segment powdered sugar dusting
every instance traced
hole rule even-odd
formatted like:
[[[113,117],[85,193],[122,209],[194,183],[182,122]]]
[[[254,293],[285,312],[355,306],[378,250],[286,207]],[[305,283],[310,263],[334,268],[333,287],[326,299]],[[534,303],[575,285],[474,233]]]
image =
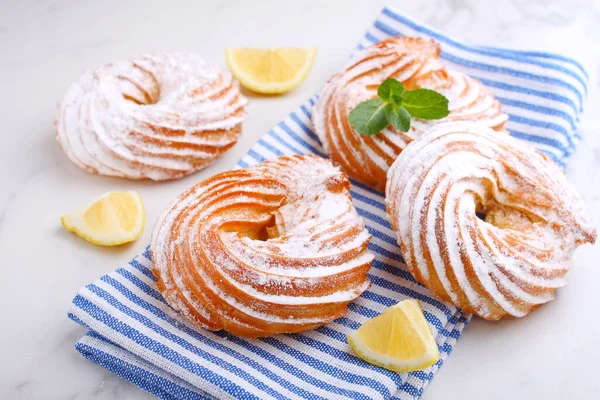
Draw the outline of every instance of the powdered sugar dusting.
[[[523,316],[539,305],[552,299],[555,290],[565,285],[565,275],[571,266],[571,255],[579,244],[595,242],[596,233],[580,197],[558,167],[544,155],[518,142],[508,135],[499,135],[481,123],[447,122],[437,126],[405,149],[389,170],[386,192],[386,205],[408,266],[418,280],[444,299],[488,319],[497,319],[506,315]],[[477,217],[476,213],[486,214],[483,220]]]
[[[344,314],[348,303],[360,295],[370,284],[366,275],[373,257],[366,248],[370,238],[363,221],[352,205],[347,177],[327,160],[314,156],[294,156],[270,160],[244,170],[226,172],[201,183],[178,197],[160,218],[153,233],[152,248],[155,270],[162,292],[172,294],[166,300],[199,325],[211,329],[224,329],[243,336],[264,336],[276,333],[302,331],[328,322]]]
[[[142,55],[128,61],[105,65],[87,73],[70,86],[59,104],[55,122],[57,140],[65,152],[76,165],[93,173],[137,179],[167,180],[184,176],[207,166],[237,141],[245,115],[246,99],[240,94],[238,84],[226,69],[206,63],[196,54],[163,53]]]
[[[406,145],[440,122],[449,121],[478,121],[501,132],[508,116],[501,112],[500,104],[480,82],[461,73],[446,69],[438,59],[440,50],[436,41],[405,37],[395,37],[373,45],[363,50],[343,72],[332,77],[325,87],[313,112],[313,122],[315,130],[328,153],[338,163],[353,177],[380,190],[384,189],[386,171]],[[450,113],[444,120],[431,121],[412,119],[409,132],[400,132],[390,126],[374,136],[362,136],[347,123],[347,115],[358,103],[376,97],[377,87],[389,76],[402,81],[407,89],[426,88],[438,91],[448,97]]]

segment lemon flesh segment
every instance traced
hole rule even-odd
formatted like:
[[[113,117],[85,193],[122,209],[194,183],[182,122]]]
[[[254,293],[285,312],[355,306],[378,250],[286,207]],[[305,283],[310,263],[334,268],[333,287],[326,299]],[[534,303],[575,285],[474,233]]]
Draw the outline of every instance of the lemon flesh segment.
[[[98,199],[72,213],[61,217],[63,227],[90,242],[97,245],[108,246],[114,246],[130,242],[138,239],[143,231],[145,220],[145,213],[142,201],[139,193],[131,191],[125,192],[108,192]]]
[[[375,365],[397,372],[406,372],[424,369],[436,363],[439,359],[438,348],[434,337],[417,300],[405,300],[389,308],[382,314],[366,322],[357,330],[347,335],[348,343],[360,358]]]
[[[287,92],[297,87],[307,76],[313,64],[316,53],[316,48],[288,48],[266,49],[240,48],[229,48],[225,50],[227,63],[232,73],[244,87],[256,92],[266,94],[278,94]]]

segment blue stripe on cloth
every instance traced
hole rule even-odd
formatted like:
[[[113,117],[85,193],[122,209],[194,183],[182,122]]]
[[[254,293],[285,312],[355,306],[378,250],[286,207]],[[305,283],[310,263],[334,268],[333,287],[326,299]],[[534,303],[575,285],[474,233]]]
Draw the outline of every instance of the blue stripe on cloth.
[[[351,191],[352,199],[359,200],[376,208],[385,212],[386,208],[385,203],[381,201],[377,201],[377,200],[367,196],[362,195],[355,191]]]
[[[302,151],[293,146],[287,142],[279,136],[272,130],[266,134],[270,137],[274,139],[292,152],[286,155],[297,154],[302,154],[306,153]]]
[[[110,371],[116,375],[145,390],[152,394],[158,398],[167,400],[186,399],[209,399],[197,393],[191,394],[187,394],[182,390],[176,391],[172,394],[165,389],[162,389],[163,382],[172,382],[167,379],[151,373],[146,369],[134,367],[122,360],[117,358],[111,354],[100,351],[92,347],[78,343],[75,348],[87,359],[96,363]]]
[[[408,297],[418,299],[422,301],[429,302],[441,311],[450,316],[448,308],[442,303],[412,290],[381,278],[375,276],[371,276],[372,283],[393,291],[404,294]],[[142,282],[136,277],[121,268],[115,271],[126,278],[143,291],[152,297],[161,301],[163,300],[159,292]],[[100,279],[110,284],[124,294],[129,298],[138,298],[134,294],[130,292],[121,284],[109,276],[105,276]],[[384,296],[379,296],[377,301],[387,306],[394,304],[397,300]],[[431,314],[432,323],[437,327],[440,327],[441,334],[450,335],[444,331],[439,320]],[[363,310],[368,310],[366,315],[372,316],[377,315],[376,311],[367,307],[362,307]],[[142,305],[147,309],[153,308],[148,302]],[[393,269],[391,273],[405,272],[397,268]],[[414,279],[409,274],[405,276],[414,283]],[[137,305],[143,300],[135,299]],[[158,316],[162,318],[162,313],[157,313]]]
[[[304,105],[302,105],[301,104],[300,109],[308,118],[312,118],[312,114],[308,108]]]
[[[378,281],[379,285],[387,288],[403,295],[409,298],[414,298],[420,301],[431,305],[435,305],[438,309],[448,316],[452,313],[444,304],[432,299],[428,296],[402,286],[397,286],[390,282],[371,275],[370,278],[374,281]],[[396,300],[371,291],[367,291],[363,293],[362,297],[381,304],[387,308],[397,303]],[[358,305],[357,303],[353,303],[351,309],[362,314],[368,318],[372,318],[378,315],[376,311],[368,307]],[[451,336],[456,334],[446,330],[440,320],[430,313],[431,317],[430,322],[437,328],[439,333],[445,336]]]
[[[290,117],[303,131],[306,134],[312,139],[315,141],[319,142],[319,140],[316,134],[303,122],[298,118],[297,114],[293,112],[290,116]]]
[[[69,318],[88,328],[88,333],[76,345],[81,354],[158,397],[166,399],[231,398],[319,399],[323,398],[408,399],[418,398],[449,355],[471,316],[433,297],[425,287],[416,282],[404,264],[393,232],[386,218],[383,193],[352,180],[353,203],[372,236],[368,249],[375,255],[369,275],[372,285],[360,298],[349,304],[347,315],[313,331],[253,340],[195,328],[167,306],[157,288],[148,247],[127,265],[114,271],[79,292],[69,310]],[[545,153],[563,166],[581,137],[576,131],[587,86],[587,74],[577,61],[551,53],[520,51],[464,44],[416,23],[392,8],[386,7],[356,49],[394,34],[414,32],[437,39],[441,44],[443,58],[453,67],[479,79],[491,89],[510,115],[507,127],[511,135]],[[363,362],[353,354],[346,342],[346,334],[405,297],[420,300],[426,318],[433,330],[440,353],[440,361],[423,371],[397,374]],[[311,124],[312,108],[319,96],[314,95],[260,139],[236,165],[243,168],[276,156],[311,153],[325,155]]]
[[[455,48],[472,53],[498,58],[515,61],[522,64],[529,64],[538,66],[548,70],[556,70],[577,80],[585,89],[587,95],[587,74],[579,64],[575,63],[583,73],[583,77],[571,69],[563,67],[558,64],[539,61],[535,58],[531,57],[523,57],[523,53],[519,54],[508,50],[500,51],[494,49],[490,47],[472,46],[465,45],[446,36],[440,34],[426,27],[420,26],[398,13],[386,8],[383,10],[383,14],[418,32],[426,34],[442,43],[446,43]],[[385,32],[392,36],[400,34],[397,32]],[[379,27],[379,21],[376,21],[375,26]],[[380,23],[384,26],[386,24]]]
[[[106,276],[101,279],[110,284],[128,297],[134,299],[136,303],[141,305],[146,309],[152,309],[160,319],[165,319],[164,313],[160,312],[157,308],[149,304],[144,304],[143,300],[139,299],[136,295],[131,292],[124,286],[120,283],[109,277]],[[159,293],[143,284],[136,278],[130,274],[122,274],[128,279],[137,286],[141,288],[146,292],[150,290],[152,297],[156,297]],[[351,360],[350,362],[357,364],[357,362],[355,358],[342,357],[340,351],[324,344],[318,345],[314,346],[321,347],[327,346],[328,350],[326,353],[337,354],[339,359]],[[387,372],[389,376],[399,384],[401,383],[398,375],[392,372]],[[359,363],[362,367],[373,368],[377,368],[361,361]],[[292,335],[297,341],[301,335]],[[370,310],[371,315],[377,315],[376,311]],[[329,370],[333,369],[332,365],[324,367]],[[395,301],[391,299],[387,299],[388,302],[395,303]],[[187,331],[195,336],[197,334],[193,331]],[[350,377],[350,381],[355,381],[356,377]]]
[[[523,109],[537,113],[544,114],[550,116],[555,116],[567,121],[569,123],[570,129],[576,129],[576,122],[570,114],[560,110],[553,108],[536,105],[522,101],[506,98],[500,96],[496,96],[497,100],[498,100],[505,106],[510,106]]]
[[[330,352],[340,358],[348,362],[362,367],[365,363],[355,355],[341,351],[331,346],[326,347],[324,352],[326,353]],[[326,326],[323,326],[316,329],[316,331],[341,343],[346,343],[347,339],[345,334],[339,331],[330,328]],[[402,376],[389,370],[388,374],[393,381],[398,385],[402,385]],[[368,363],[368,367],[373,370],[380,370],[375,366]],[[423,380],[424,374],[416,375],[418,379]],[[303,340],[307,339],[304,336],[298,335]],[[316,343],[322,344],[322,342],[318,342]]]
[[[80,325],[86,328],[88,328],[90,327],[77,316],[74,314],[70,312],[69,311],[68,316],[69,318]]]
[[[511,129],[511,135],[517,138],[533,143],[537,143],[560,149],[564,147],[559,142],[554,139],[542,136],[527,133],[518,131]],[[565,154],[570,155],[570,151],[565,151]]]
[[[382,15],[388,16],[409,27],[419,32],[424,32],[440,41],[452,44],[452,46],[466,50],[490,56],[498,56],[520,62],[528,63],[532,63],[532,59],[538,58],[550,59],[569,63],[576,67],[583,75],[587,80],[588,74],[584,67],[575,60],[560,55],[544,52],[502,48],[498,47],[473,45],[468,46],[439,33],[432,29],[418,24],[412,21],[407,17],[402,15],[399,11],[394,10],[390,8],[386,8],[382,11]],[[574,72],[569,69],[565,69],[570,73]],[[546,64],[538,64],[544,66]]]
[[[515,93],[516,98],[519,98],[518,94],[524,94],[540,98],[548,102],[557,103],[567,106],[573,110],[573,115],[576,115],[576,121],[578,121],[578,116],[580,110],[570,98],[554,92],[540,90],[533,87],[527,87],[494,80],[481,76],[474,76],[482,82],[483,84],[492,89],[499,89]],[[534,107],[534,103],[530,103]]]
[[[186,327],[177,321],[171,319],[163,312],[156,307],[144,301],[128,289],[123,284],[108,276],[103,276],[101,280],[111,285],[121,293],[131,300],[145,309],[152,311],[159,318],[169,322],[175,327],[184,331],[189,334],[202,340],[203,336],[198,336],[197,332]],[[160,296],[159,292],[149,287],[131,274],[122,274],[125,278],[129,280],[140,289],[154,297]],[[336,369],[332,366],[320,361],[315,361],[316,364],[319,364],[321,370],[325,369],[330,371]],[[343,376],[349,382],[356,382],[357,376]],[[334,390],[334,392],[339,392],[332,386],[325,385],[325,382],[320,382],[320,385]],[[363,363],[362,368],[373,368],[375,367]],[[394,379],[396,379],[396,373],[387,373]],[[307,375],[306,377],[314,383],[315,379]],[[219,346],[219,344],[212,342],[210,346]],[[238,354],[233,354],[237,359],[242,357]],[[281,360],[277,360],[277,365],[282,365]],[[228,348],[224,347],[222,350],[228,352]],[[372,383],[377,386],[377,381]],[[358,394],[351,393],[354,397]],[[275,359],[271,357],[271,362]],[[298,373],[295,369],[293,372]],[[158,299],[162,301],[163,298]]]
[[[309,153],[318,155],[322,157],[327,157],[327,155],[320,151],[310,144],[309,144],[307,140],[302,138],[299,134],[290,129],[287,124],[283,121],[277,125],[290,136],[289,137],[293,139],[297,143],[301,145],[309,151]],[[303,154],[307,152],[302,152],[299,154]]]
[[[409,272],[404,269],[400,268],[396,265],[392,265],[384,262],[378,259],[375,259],[372,264],[372,268],[374,268],[388,273],[399,277],[411,283],[416,282],[413,276]],[[380,255],[385,256],[382,252],[375,250],[383,250],[382,248],[378,249],[374,247],[368,249]]]
[[[382,201],[384,194],[380,192],[375,189],[354,180],[352,180],[352,185],[357,187],[377,197],[373,197],[381,200]]]
[[[163,311],[142,299],[121,283],[109,277],[106,276],[101,279],[109,284],[134,303],[151,312],[158,318],[170,324],[176,329],[181,331],[195,338],[204,345],[216,348],[226,354],[243,361],[256,370],[256,372],[261,373],[277,381],[287,389],[301,396],[309,396],[308,392],[288,381],[282,379],[259,363],[252,359],[222,344],[203,335],[170,317]],[[305,380],[309,383],[317,385],[326,389],[337,391],[334,387],[321,380],[317,377],[312,377],[309,375],[299,375],[300,371],[293,369],[292,371],[301,379]],[[281,360],[274,357],[269,357],[269,361],[285,369],[286,364]],[[246,348],[257,354],[261,353],[265,354],[261,349],[254,346],[246,346]],[[130,277],[126,277],[135,285],[140,287],[139,282],[132,281]],[[156,294],[160,295],[156,290],[150,289],[154,291],[152,298]],[[227,339],[233,340],[232,336]]]
[[[145,257],[149,260],[151,260],[151,250],[149,245],[148,245],[142,254]]]
[[[256,161],[261,162],[266,160],[266,157],[263,156],[259,154],[255,151],[251,149],[250,149],[247,154],[248,155],[256,160]]]
[[[491,64],[474,61],[461,57],[456,56],[446,51],[443,51],[439,58],[444,59],[461,66],[485,72],[490,72],[505,75],[510,78],[519,78],[541,83],[551,84],[568,89],[576,96],[581,104],[583,101],[583,94],[575,87],[571,84],[563,80],[556,78],[532,73],[512,68],[501,67]],[[399,35],[399,32],[376,20],[375,26],[382,31],[391,36]]]
[[[370,234],[374,237],[386,243],[394,246],[396,244],[396,240],[390,235],[386,234],[375,228],[369,225],[368,224],[367,228]],[[367,218],[370,214],[365,212],[359,208],[355,207],[360,215],[364,217],[365,218]]]
[[[355,207],[358,213],[365,218],[382,227],[388,229],[390,228],[390,224],[385,218],[370,212],[354,204]],[[378,232],[378,237],[381,239],[386,241],[391,244],[395,244],[396,240],[394,236],[390,233],[389,235],[382,232]],[[375,229],[371,226],[368,227]]]
[[[257,143],[266,149],[270,151],[276,155],[277,156],[282,156],[285,154],[275,147],[271,145],[262,138],[257,142]]]
[[[168,399],[197,400],[210,399],[211,397],[189,389],[180,384],[174,383],[178,380],[173,375],[166,379],[161,375],[152,373],[147,365],[143,368],[116,356],[114,354],[108,353],[85,341],[86,343],[81,342],[76,344],[76,349],[86,358],[100,365],[135,385],[162,399]],[[86,336],[106,344],[102,348],[109,348],[115,345],[101,336],[89,331]]]
[[[166,315],[155,307],[148,303],[146,303],[129,290],[119,282],[107,276],[101,278],[101,279],[117,289],[122,293],[139,305],[146,309],[151,310],[160,318],[166,320]],[[144,284],[138,279],[130,274],[122,274],[134,284],[140,288],[145,292],[150,292],[149,294],[153,297],[160,296],[159,292],[151,288]],[[194,331],[186,328],[186,332],[196,337],[197,333]],[[377,368],[363,363],[361,367],[372,368]],[[323,364],[320,365],[325,365],[324,369],[332,369],[334,367]],[[378,315],[373,309],[368,311],[373,315]],[[389,373],[392,378],[396,379],[396,373]],[[350,376],[348,381],[354,381],[356,377]],[[182,325],[174,321],[173,325],[177,326]],[[391,298],[387,300],[394,302]],[[118,269],[117,272],[121,272]]]
[[[589,75],[586,69],[580,63],[575,60],[571,58],[555,54],[537,51],[531,51],[515,49],[509,49],[491,46],[475,46],[478,47],[485,48],[502,52],[506,52],[511,54],[515,54],[518,56],[522,56],[536,58],[549,59],[563,62],[571,64],[577,68],[588,81],[589,79]]]
[[[266,337],[259,340],[291,356],[316,369],[320,372],[347,382],[348,383],[354,383],[373,388],[387,397],[391,395],[389,389],[379,381],[356,373],[350,373],[338,367],[332,363],[331,364],[324,362],[321,358],[315,357],[318,355],[314,351],[306,352],[300,351],[297,347],[291,346],[276,337]],[[348,390],[344,388],[336,388],[335,391],[341,393],[345,392],[352,395],[351,398],[362,399],[368,400],[370,398],[361,393],[357,392],[348,393]],[[314,341],[307,345],[307,348],[314,349],[318,347]],[[325,344],[319,341],[320,345],[325,345]],[[385,375],[389,375],[386,371]],[[293,338],[295,336],[289,335]],[[329,355],[332,356],[331,352]]]
[[[567,148],[555,146],[562,150],[567,151],[566,149],[570,149],[573,145],[573,138],[572,134],[563,127],[557,124],[550,122],[546,122],[534,119],[521,116],[514,115],[510,115],[509,121],[516,123],[521,123],[533,127],[541,128],[556,132],[561,134],[569,142],[569,146]]]
[[[153,280],[156,281],[156,278],[153,273],[142,265],[136,260],[134,259],[129,262],[129,266],[130,265],[137,269],[141,271],[147,276]]]
[[[123,276],[129,280],[139,288],[152,297],[157,300],[163,301],[163,298],[158,291],[157,291],[152,287],[146,284],[133,274],[125,269],[120,268],[115,271],[118,274]],[[104,281],[108,279],[113,279],[106,275],[99,279]]]
[[[118,333],[139,345],[148,349],[190,372],[207,378],[210,383],[233,396],[242,396],[249,399],[260,399],[241,386],[224,376],[216,373],[205,366],[206,362],[216,364],[259,389],[269,389],[264,384],[234,365],[223,361],[202,350],[192,346],[183,339],[167,331],[140,314],[130,309],[118,301],[111,295],[94,284],[87,286],[91,291],[103,300],[128,316],[143,324],[166,339],[174,341],[200,358],[205,360],[202,364],[181,354],[165,344],[153,339],[113,316],[89,300],[79,295],[72,302],[79,308],[85,311],[92,317],[106,325],[110,326]]]

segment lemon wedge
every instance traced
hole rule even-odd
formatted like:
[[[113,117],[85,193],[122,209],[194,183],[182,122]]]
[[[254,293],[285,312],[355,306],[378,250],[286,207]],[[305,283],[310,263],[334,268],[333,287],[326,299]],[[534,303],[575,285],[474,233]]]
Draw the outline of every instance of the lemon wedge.
[[[105,246],[115,246],[137,240],[141,235],[145,222],[145,213],[142,201],[139,193],[132,191],[124,192],[109,192],[87,205],[70,214],[65,215],[61,217],[61,223],[66,230],[72,232],[94,244]]]
[[[316,48],[286,48],[266,49],[244,48],[226,48],[225,52],[227,63],[232,73],[241,83],[245,87],[256,92],[266,94],[276,94],[285,93],[295,88],[305,80],[313,64],[316,53]]]
[[[430,328],[425,318],[420,305],[417,300],[405,300],[389,308],[382,314],[366,322],[357,330],[347,335],[348,343],[360,358],[375,365],[397,372],[405,372],[423,369],[432,365],[439,360],[438,348]]]

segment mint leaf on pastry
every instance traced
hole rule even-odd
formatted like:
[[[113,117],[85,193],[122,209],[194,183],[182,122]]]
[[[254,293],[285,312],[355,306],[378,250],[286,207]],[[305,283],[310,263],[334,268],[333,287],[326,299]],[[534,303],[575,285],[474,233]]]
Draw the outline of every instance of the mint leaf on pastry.
[[[433,120],[444,118],[449,114],[448,103],[448,99],[441,94],[433,90],[427,89],[418,89],[404,92],[402,105],[413,117],[422,119]]]
[[[407,132],[410,128],[410,122],[411,116],[405,108],[401,106],[397,107],[392,104],[387,104],[385,110],[388,123],[398,130],[402,132]]]
[[[405,90],[401,82],[393,78],[387,78],[378,88],[376,97],[359,103],[348,115],[348,122],[359,133],[365,135],[373,135],[383,130],[386,126],[391,125],[399,131],[406,132],[410,129],[410,123],[411,117],[429,120],[434,120],[446,117],[449,113],[447,98],[434,90],[426,89]]]
[[[392,78],[387,78],[378,88],[377,93],[379,98],[386,102],[393,102],[399,105],[402,101],[402,93],[404,92],[404,88],[403,84],[399,81]]]
[[[374,98],[361,103],[348,114],[348,120],[352,127],[360,133],[364,135],[372,135],[377,133],[384,129],[388,125],[388,121],[386,117],[385,108],[387,103],[378,98]]]

